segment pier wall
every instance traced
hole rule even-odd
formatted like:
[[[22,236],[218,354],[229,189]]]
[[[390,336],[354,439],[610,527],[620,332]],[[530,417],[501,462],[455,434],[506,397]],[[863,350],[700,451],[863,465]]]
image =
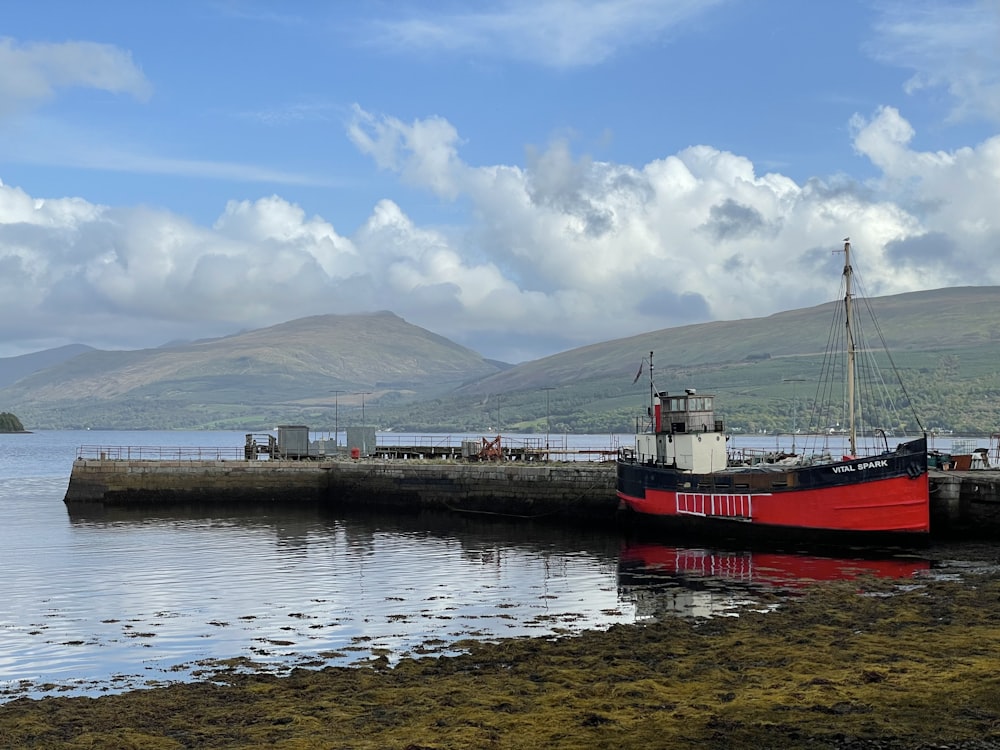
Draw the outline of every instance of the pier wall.
[[[933,470],[929,472],[931,522],[932,533],[936,536],[969,539],[985,539],[994,540],[1000,537],[1000,471],[990,469],[978,470]]]
[[[443,460],[344,459],[312,460],[188,460],[80,459],[74,462],[65,499],[67,505],[121,507],[282,503],[308,503],[347,508],[379,508],[406,511],[434,509],[530,518],[567,519],[577,521],[611,521],[618,515],[614,463],[497,461],[468,463]],[[1000,471],[930,471],[931,533],[997,537],[1000,533]]]
[[[944,532],[953,532],[970,537],[977,536],[994,538],[1000,534],[1000,470],[970,470],[969,471],[931,472],[931,508],[940,512],[947,507],[949,512],[946,520],[934,526],[932,518],[932,529]]]
[[[614,465],[583,462],[538,463],[528,462],[495,462],[473,463],[410,460],[238,461],[192,461],[80,459],[74,462],[65,499],[68,505],[130,506],[205,503],[316,502],[333,506],[393,508],[407,510],[431,509],[486,513],[530,518],[561,517],[595,521],[613,519],[617,512]]]

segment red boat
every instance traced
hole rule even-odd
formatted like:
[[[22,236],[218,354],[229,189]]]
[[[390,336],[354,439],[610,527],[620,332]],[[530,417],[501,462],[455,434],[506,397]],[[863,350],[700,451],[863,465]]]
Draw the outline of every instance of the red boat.
[[[900,441],[891,448],[884,428],[870,428],[870,435],[881,437],[881,445],[864,456],[859,448],[856,415],[875,412],[860,403],[861,393],[854,382],[859,338],[853,330],[851,244],[845,240],[844,298],[846,372],[845,419],[849,425],[847,453],[826,451],[779,453],[759,462],[730,455],[723,421],[715,416],[714,395],[701,395],[691,388],[679,395],[655,391],[651,352],[649,358],[651,431],[637,435],[635,450],[626,452],[619,458],[617,468],[617,495],[630,510],[681,528],[740,536],[762,533],[797,536],[824,537],[925,537],[930,531],[926,436]]]

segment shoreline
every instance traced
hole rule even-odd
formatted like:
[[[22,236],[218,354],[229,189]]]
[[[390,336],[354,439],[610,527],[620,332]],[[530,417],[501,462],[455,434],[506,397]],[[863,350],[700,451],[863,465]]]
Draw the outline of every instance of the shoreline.
[[[751,611],[738,617],[691,620],[670,616],[657,623],[618,626],[561,637],[458,642],[467,653],[457,656],[407,657],[391,668],[383,656],[363,666],[295,670],[287,677],[241,673],[238,663],[203,680],[95,698],[20,698],[0,707],[0,745],[7,747],[99,747],[216,748],[255,747],[451,748],[708,747],[827,747],[847,748],[994,747],[1000,743],[1000,679],[994,665],[1000,642],[1000,574],[991,548],[984,548],[985,572],[897,581],[869,578],[815,585],[770,613]]]

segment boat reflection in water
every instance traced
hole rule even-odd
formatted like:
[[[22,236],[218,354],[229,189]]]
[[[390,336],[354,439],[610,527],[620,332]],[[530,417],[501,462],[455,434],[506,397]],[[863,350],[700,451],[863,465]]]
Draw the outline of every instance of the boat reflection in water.
[[[736,616],[742,611],[772,609],[776,607],[775,596],[788,595],[817,582],[849,580],[864,576],[905,580],[931,568],[928,560],[910,556],[852,557],[847,553],[842,557],[787,552],[716,549],[674,546],[652,542],[624,542],[620,555],[618,581],[620,597],[635,603],[637,621],[654,620],[667,615],[694,617]]]

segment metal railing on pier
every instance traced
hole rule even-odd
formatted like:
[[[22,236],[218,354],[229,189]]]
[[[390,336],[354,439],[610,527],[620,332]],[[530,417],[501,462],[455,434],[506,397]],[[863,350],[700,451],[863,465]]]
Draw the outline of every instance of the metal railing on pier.
[[[620,453],[620,447],[613,444],[607,447],[572,446],[563,441],[558,444],[546,444],[545,438],[500,436],[474,439],[471,453],[463,453],[471,439],[467,436],[431,435],[427,436],[379,434],[376,447],[365,456],[387,459],[412,458],[512,460],[601,462],[614,460]],[[277,452],[277,446],[256,446],[253,452],[248,453],[247,446],[227,446],[219,447],[134,445],[130,446],[82,445],[77,450],[77,459],[105,460],[222,461],[279,459],[285,457]],[[295,453],[295,459],[322,459],[352,455],[344,445],[330,449],[329,441],[319,440],[310,443],[308,452]]]
[[[148,446],[122,446],[84,445],[77,449],[77,459],[126,460],[202,461],[244,460],[244,447],[238,447]]]
[[[462,435],[432,435],[426,436],[387,434],[379,433],[373,455],[386,458],[410,457],[497,460],[562,461],[591,461],[598,462],[615,460],[621,452],[614,439],[608,447],[572,446],[565,440],[547,441],[544,436],[500,435],[489,437]]]

